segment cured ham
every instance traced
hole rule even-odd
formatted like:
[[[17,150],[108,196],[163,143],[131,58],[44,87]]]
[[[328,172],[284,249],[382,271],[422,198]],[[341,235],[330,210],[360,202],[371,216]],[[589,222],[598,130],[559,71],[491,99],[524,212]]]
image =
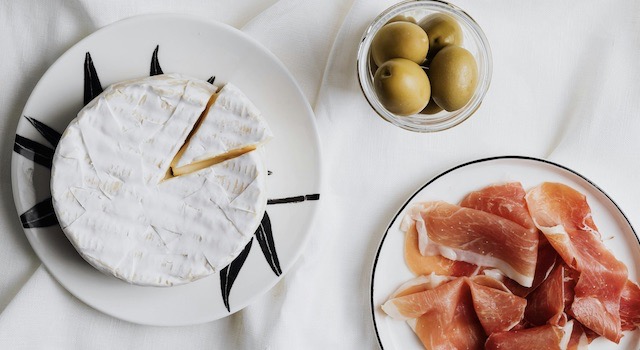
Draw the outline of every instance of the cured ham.
[[[565,295],[564,268],[562,265],[558,265],[543,283],[532,293],[527,298],[527,304],[525,312],[526,321],[530,324],[536,326],[547,324],[563,326],[566,322],[567,318],[564,312],[565,306]]]
[[[447,306],[455,305],[456,301],[460,299],[460,295],[464,294],[467,287],[462,287],[462,285],[466,285],[465,280],[460,278],[445,284],[431,290],[425,290],[421,292],[397,297],[389,300],[382,305],[382,309],[390,316],[396,319],[405,320],[416,318],[421,316],[428,312],[435,310],[443,309]]]
[[[507,331],[511,329],[521,321],[524,315],[526,303],[526,299],[517,296],[512,293],[501,283],[486,276],[478,276],[476,277],[489,279],[496,282],[486,283],[483,279],[471,278],[469,285],[475,312],[486,334],[491,334],[497,332]]]
[[[381,307],[390,316],[407,322],[427,349],[510,349],[517,350],[540,349],[585,350],[593,339],[603,336],[616,343],[622,338],[622,331],[635,330],[640,326],[640,287],[628,279],[626,267],[604,245],[585,196],[563,184],[545,183],[526,192],[520,183],[515,182],[485,187],[466,196],[458,206],[439,201],[420,203],[411,207],[400,225],[405,234],[404,256],[408,267],[417,277],[405,283]]]
[[[410,270],[416,275],[428,275],[434,273],[439,275],[456,276],[470,276],[476,274],[479,270],[478,266],[462,261],[456,261],[448,259],[440,255],[428,256],[421,255],[418,245],[418,234],[414,226],[411,226],[405,234],[405,247],[404,251],[405,261]]]
[[[441,255],[451,260],[462,261],[477,265],[497,268],[507,276],[524,286],[530,287],[534,279],[536,264],[538,241],[537,233],[531,231],[509,220],[496,215],[478,210],[461,207],[440,201],[417,204],[410,209],[401,226],[406,233],[413,224],[418,232],[420,253],[426,256]]]
[[[627,280],[622,292],[620,302],[620,307],[621,327],[623,331],[636,329],[640,324],[640,288],[634,283],[628,280]]]
[[[557,183],[544,183],[529,191],[526,200],[534,222],[567,265],[580,273],[574,292],[574,298],[569,311],[572,316],[586,327],[616,343],[621,339],[620,298],[627,279],[627,267],[609,252],[600,239],[600,235],[593,221],[586,197],[568,186]]]
[[[524,314],[526,300],[514,295],[500,282],[487,276],[461,277],[448,282],[443,276],[431,275],[417,278],[401,286],[382,307],[385,312],[394,318],[407,320],[427,349],[438,348],[437,344],[442,346],[456,344],[461,348],[481,348],[487,334],[509,330],[519,323]]]
[[[526,193],[520,182],[512,182],[510,183],[492,185],[470,193],[461,201],[460,206],[483,211],[499,216],[512,221],[528,229],[534,233],[538,231],[529,213],[525,199]]]
[[[456,348],[463,349],[482,349],[485,337],[483,330],[474,312],[470,291],[465,278],[460,278],[439,286],[434,289],[403,296],[389,300],[382,307],[385,312],[394,318],[409,320],[409,324],[420,339],[426,349]]]
[[[541,240],[538,248],[537,261],[533,282],[531,287],[525,287],[508,278],[504,278],[503,282],[514,294],[522,297],[526,297],[540,285],[549,275],[556,265],[558,259],[558,255],[551,245],[545,240]]]
[[[560,344],[561,349],[572,350],[585,350],[588,348],[589,340],[584,330],[580,324],[574,320],[569,320],[563,328],[564,334]]]
[[[485,344],[485,349],[490,350],[537,350],[541,349],[550,350],[561,350],[560,343],[565,332],[559,327],[551,325],[547,325],[521,330],[506,332],[493,333],[487,340]]]
[[[434,289],[441,285],[454,279],[453,277],[447,276],[436,275],[435,273],[431,273],[433,274],[420,276],[408,281],[402,285],[391,295],[390,299],[404,296],[421,292],[428,290]]]
[[[508,183],[492,185],[470,193],[461,201],[460,206],[491,213],[512,221],[537,234],[539,232],[532,219],[525,200],[526,192],[520,182],[511,182]],[[536,289],[549,274],[554,267],[557,254],[542,235],[543,239],[539,241],[535,275],[531,287],[524,287],[510,278],[501,278],[507,287],[515,294],[522,297],[526,297],[530,292]],[[495,278],[500,278],[495,275]]]

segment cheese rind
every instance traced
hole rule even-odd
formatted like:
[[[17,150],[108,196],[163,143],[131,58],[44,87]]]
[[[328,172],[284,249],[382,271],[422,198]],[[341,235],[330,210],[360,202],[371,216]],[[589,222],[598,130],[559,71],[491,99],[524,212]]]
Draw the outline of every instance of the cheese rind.
[[[65,234],[84,259],[100,270],[134,284],[157,286],[179,285],[204,277],[228,265],[242,250],[251,238],[263,217],[266,205],[266,168],[259,152],[251,152],[192,173],[165,179],[171,161],[186,139],[216,88],[206,82],[178,75],[161,75],[112,85],[84,108],[65,130],[54,155],[51,185],[54,209]]]

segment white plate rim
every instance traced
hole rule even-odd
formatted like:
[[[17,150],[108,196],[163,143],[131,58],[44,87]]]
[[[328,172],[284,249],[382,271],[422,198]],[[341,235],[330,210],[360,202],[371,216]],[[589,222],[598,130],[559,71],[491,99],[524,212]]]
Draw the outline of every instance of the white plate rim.
[[[295,87],[296,94],[293,98],[298,99],[304,106],[305,117],[309,119],[313,137],[310,141],[317,155],[314,166],[317,170],[317,177],[310,190],[319,196],[323,192],[324,186],[324,168],[322,162],[322,152],[317,123],[313,110],[294,77],[280,59],[257,40],[231,25],[200,16],[180,13],[150,13],[123,18],[99,28],[66,49],[46,70],[31,91],[26,103],[20,115],[20,120],[17,125],[15,136],[23,123],[22,119],[32,102],[31,95],[48,77],[57,65],[69,55],[73,49],[91,40],[96,36],[115,27],[133,22],[141,22],[147,20],[171,20],[176,19],[196,22],[230,32],[241,37],[259,49],[284,73],[283,78]],[[63,288],[85,304],[103,313],[128,322],[145,325],[156,326],[185,326],[205,323],[227,317],[245,308],[274,287],[287,273],[295,264],[304,251],[310,239],[310,231],[317,219],[321,200],[315,200],[309,219],[302,230],[303,237],[299,248],[292,254],[289,265],[282,265],[282,274],[271,281],[259,292],[241,303],[236,303],[229,313],[221,317],[213,317],[190,322],[145,322],[135,318],[115,314],[107,309],[91,303],[81,295],[73,294],[65,284],[61,282],[55,271],[51,269],[43,259],[39,246],[35,240],[35,234],[29,233],[28,228],[23,228],[27,240],[45,268]],[[12,151],[11,166],[11,172],[12,194],[18,217],[25,207],[16,194],[20,189],[15,169],[21,156]]]
[[[383,350],[385,349],[379,333],[375,312],[376,310],[374,298],[374,286],[376,271],[378,260],[388,233],[398,217],[412,200],[416,196],[432,183],[451,172],[464,167],[475,164],[480,163],[506,159],[514,159],[538,162],[555,167],[569,172],[585,181],[604,196],[616,209],[622,216],[633,233],[640,246],[640,238],[626,215],[618,205],[608,194],[592,181],[578,172],[570,168],[555,162],[537,157],[517,155],[504,155],[502,156],[497,156],[482,158],[466,162],[452,167],[444,171],[433,177],[417,189],[401,206],[391,219],[381,238],[377,248],[372,267],[370,278],[370,289],[369,293],[370,309],[370,314],[373,322],[373,326],[379,348]]]

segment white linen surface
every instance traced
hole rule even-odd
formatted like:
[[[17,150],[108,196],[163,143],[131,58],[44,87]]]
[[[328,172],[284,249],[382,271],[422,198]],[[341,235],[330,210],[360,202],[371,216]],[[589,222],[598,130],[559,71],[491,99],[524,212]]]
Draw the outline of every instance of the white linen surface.
[[[375,250],[388,221],[408,195],[433,176],[454,165],[481,157],[512,154],[547,158],[573,168],[594,181],[618,202],[636,228],[640,228],[640,186],[637,182],[640,163],[640,2],[634,1],[532,1],[524,2],[455,0],[482,26],[492,46],[494,69],[491,87],[480,109],[469,120],[450,130],[434,134],[419,134],[401,130],[377,117],[360,92],[355,72],[356,49],[364,29],[379,12],[397,1],[389,0],[247,0],[173,1],[5,0],[0,3],[0,44],[1,50],[0,131],[2,145],[0,175],[0,349],[372,349],[377,347],[369,309],[369,277]],[[19,223],[12,198],[10,182],[10,161],[16,126],[28,95],[49,65],[70,46],[98,28],[125,17],[152,12],[175,12],[196,14],[240,28],[271,50],[292,72],[315,111],[321,137],[325,175],[320,210],[310,241],[296,265],[276,286],[244,310],[222,320],[189,327],[149,327],[118,320],[90,308],[71,295],[51,277],[30,248]]]

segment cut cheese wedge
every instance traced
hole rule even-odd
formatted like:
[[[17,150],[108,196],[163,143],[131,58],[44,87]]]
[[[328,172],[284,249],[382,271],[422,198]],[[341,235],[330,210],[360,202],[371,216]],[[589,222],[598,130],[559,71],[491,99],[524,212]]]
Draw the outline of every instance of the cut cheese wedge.
[[[218,164],[227,160],[235,158],[240,156],[246,153],[256,150],[256,146],[247,146],[243,148],[234,149],[228,152],[218,155],[214,157],[194,162],[183,166],[178,168],[172,168],[172,176],[179,176],[187,174]]]
[[[217,88],[203,81],[178,75],[159,75],[112,85],[83,109],[64,132],[54,155],[51,185],[54,209],[65,234],[83,258],[99,270],[128,282],[140,285],[167,286],[182,284],[202,278],[228,265],[248,243],[263,217],[266,206],[266,169],[260,151],[245,152],[252,145],[244,145],[213,157],[214,162],[185,172],[180,176],[165,178],[171,163],[196,126]],[[221,135],[235,132],[231,128]]]
[[[199,169],[199,166],[207,166],[219,159],[224,159],[227,155],[245,152],[258,147],[273,137],[271,130],[258,109],[235,85],[228,83],[213,97],[212,102],[204,112],[193,132],[182,147],[172,163],[171,169],[174,176],[181,175]]]

